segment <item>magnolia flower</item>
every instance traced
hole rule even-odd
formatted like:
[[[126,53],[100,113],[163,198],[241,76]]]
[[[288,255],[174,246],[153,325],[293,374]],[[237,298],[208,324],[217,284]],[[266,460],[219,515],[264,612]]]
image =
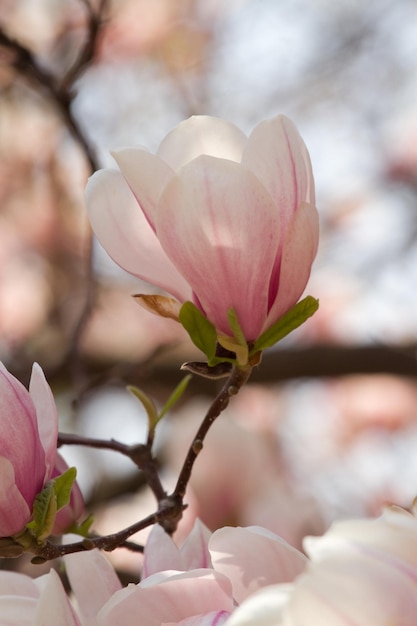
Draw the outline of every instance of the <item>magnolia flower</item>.
[[[34,500],[48,481],[67,467],[57,454],[57,440],[58,428],[57,411],[51,390],[39,365],[34,363],[29,388],[29,392],[0,362],[0,537],[4,538],[20,533],[31,519]],[[81,495],[78,491],[75,499],[60,519],[59,531],[66,521],[71,522],[82,512]]]
[[[97,613],[97,626],[108,626],[116,624],[136,626],[139,615],[141,626],[179,625],[188,626],[221,626],[232,613],[236,605],[261,588],[274,583],[292,581],[305,567],[307,559],[299,552],[275,535],[262,528],[223,528],[210,535],[209,531],[198,521],[189,537],[181,547],[177,548],[170,537],[158,525],[153,528],[145,550],[143,577],[140,583],[115,592]],[[67,572],[78,601],[80,596],[79,587],[84,585],[83,581],[99,579],[103,574],[94,575],[90,553],[70,555],[72,565]],[[88,559],[90,568],[87,573],[81,574]],[[80,583],[79,573],[83,576]]]
[[[173,298],[142,296],[142,302],[154,312],[177,319],[181,303],[191,300],[215,327],[219,336],[232,337],[227,311],[233,308],[247,342],[253,342],[297,302],[305,288],[317,249],[318,239],[318,218],[315,206],[314,184],[309,156],[305,145],[292,122],[282,115],[259,124],[247,138],[234,124],[213,117],[195,116],[181,123],[164,138],[155,156],[142,148],[122,149],[113,154],[121,171],[109,169],[96,172],[89,181],[86,194],[89,217],[96,236],[113,259],[128,272],[168,292]]]
[[[304,573],[298,577],[293,585],[280,585],[267,587],[251,597],[241,605],[227,622],[227,626],[303,626],[307,624],[319,624],[323,626],[387,626],[393,624],[400,626],[412,626],[416,623],[417,605],[417,520],[415,516],[397,507],[390,507],[377,519],[365,519],[335,523],[322,538],[306,538],[305,547],[311,560]]]

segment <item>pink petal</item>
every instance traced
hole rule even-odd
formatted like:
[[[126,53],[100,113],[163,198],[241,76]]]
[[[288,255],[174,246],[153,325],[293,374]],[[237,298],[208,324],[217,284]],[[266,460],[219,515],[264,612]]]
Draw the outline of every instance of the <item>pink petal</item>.
[[[40,366],[36,363],[34,363],[29,387],[29,391],[36,410],[39,435],[45,454],[45,464],[46,468],[45,477],[46,482],[51,477],[56,458],[58,427],[58,418],[56,405],[50,387]]]
[[[204,154],[240,162],[243,149],[247,139],[244,133],[233,124],[222,119],[208,116],[192,116],[175,127],[163,140],[156,154],[175,171],[197,157]]]
[[[91,225],[100,242],[115,262],[132,274],[154,285],[161,287],[181,301],[185,301],[191,297],[190,289],[163,251],[158,240],[153,232],[121,173],[114,170],[102,170],[97,172],[89,179],[86,190],[86,199]]]
[[[227,622],[227,626],[288,626],[288,622],[284,620],[282,613],[287,602],[289,593],[291,590],[291,585],[273,585],[262,589],[252,595],[242,604],[237,608]],[[320,621],[320,626],[333,626],[330,624],[325,624]],[[299,626],[299,624],[292,623],[291,626]],[[312,622],[308,622],[312,626],[316,625]]]
[[[17,487],[31,509],[35,495],[42,489],[45,476],[45,454],[40,441],[35,407],[27,389],[0,364],[0,412],[2,419],[2,437],[0,441],[0,455],[8,459],[12,463]]]
[[[156,524],[152,529],[147,540],[144,552],[144,558],[142,574],[142,580],[158,572],[165,570],[182,570],[182,561],[179,550],[171,538],[160,525]]]
[[[275,534],[260,527],[236,528],[229,528],[225,527],[214,532],[209,543],[209,548],[214,568],[229,578],[232,582],[234,598],[239,604],[247,597],[262,587],[278,583],[291,581],[303,571],[308,561],[304,555]]]
[[[235,309],[241,326],[248,340],[256,339],[266,317],[268,301],[268,286],[279,241],[280,223],[276,208],[268,194],[253,174],[234,162],[202,155],[184,167],[179,174],[168,185],[160,201],[156,225],[158,236],[164,249],[195,292],[196,300],[212,323],[227,336],[231,334],[227,319],[227,312],[230,307]]]
[[[197,518],[191,531],[191,532],[180,549],[183,565],[185,570],[190,570],[202,568],[212,568],[210,554],[208,550],[208,542],[212,532]]]
[[[80,626],[80,623],[73,609],[70,604],[60,579],[55,570],[51,569],[49,573],[44,578],[46,583],[41,592],[33,622],[33,626]]]
[[[31,515],[31,509],[22,495],[16,485],[14,469],[11,463],[4,457],[0,456],[0,537],[9,537],[21,531],[30,519]]]
[[[301,202],[308,202],[314,205],[314,182],[310,160],[306,147],[294,124],[287,118],[281,115],[260,123],[253,131],[249,137],[242,159],[242,164],[255,174],[269,192],[280,212],[282,221],[282,232],[285,233],[288,224],[293,214]]]
[[[11,571],[0,571],[0,597],[9,595],[18,596],[23,596],[37,598],[39,594],[36,586],[33,581],[33,579],[26,575]]]
[[[278,285],[278,291],[264,326],[263,332],[275,322],[295,304],[303,293],[309,278],[313,261],[317,252],[319,228],[318,221],[318,214],[316,208],[311,205],[303,203],[296,212],[289,224],[283,248]]]
[[[34,598],[20,597],[18,599],[14,596],[5,596],[0,598],[0,607],[1,623],[5,626],[34,626],[33,620],[37,606],[38,600]]]
[[[93,623],[94,619],[99,611],[112,596],[117,591],[121,589],[121,584],[113,568],[102,553],[96,550],[85,552],[80,552],[64,556],[64,560],[71,587],[75,595],[82,615],[85,621]],[[79,540],[79,537],[69,536],[68,540],[74,541]]]
[[[157,156],[153,155],[144,149],[134,148],[128,148],[111,153],[119,166],[121,171],[153,230],[154,230],[155,213],[157,202],[166,185],[174,174],[173,170]]]
[[[117,592],[98,614],[97,619],[98,626],[113,626],[118,623],[127,626],[137,626],[140,615],[140,626],[160,626],[165,622],[178,622],[191,616],[200,615],[214,611],[224,611],[231,612],[233,608],[230,583],[225,577],[211,570],[195,570],[191,573],[174,574],[167,577],[164,582],[151,586],[143,587],[139,585],[132,591],[130,587]]]
[[[372,559],[350,558],[336,556],[309,568],[305,574],[299,578],[289,599],[286,617],[291,624],[319,624],[325,626],[344,626],[348,624],[354,626],[392,624],[407,626],[414,626],[417,609],[417,581],[401,569],[382,562],[372,562]]]
[[[160,626],[221,626],[226,623],[231,613],[224,611],[215,611],[204,615],[200,615],[187,618],[178,622],[170,622],[164,623]]]

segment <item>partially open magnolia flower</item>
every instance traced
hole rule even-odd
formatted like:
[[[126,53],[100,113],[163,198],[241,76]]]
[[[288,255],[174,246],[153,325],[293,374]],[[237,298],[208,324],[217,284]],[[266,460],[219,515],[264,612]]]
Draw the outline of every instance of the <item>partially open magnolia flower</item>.
[[[233,308],[246,342],[253,342],[294,306],[305,289],[318,244],[318,215],[315,207],[314,184],[309,156],[304,143],[292,122],[282,115],[259,124],[247,138],[235,125],[214,117],[195,116],[181,123],[166,136],[155,155],[142,148],[122,149],[113,154],[120,170],[102,170],[92,175],[87,187],[87,207],[94,232],[111,257],[127,271],[171,294],[175,298],[143,297],[144,304],[159,314],[177,319],[181,303],[191,300],[213,325],[220,336],[233,337],[228,312]]]
[[[39,365],[34,363],[28,391],[0,362],[0,538],[6,538],[20,533],[31,520],[35,499],[49,482],[68,470],[68,466],[57,453],[58,418],[57,410],[51,390]],[[60,509],[57,517],[55,503],[51,502],[50,514],[43,527],[36,527],[36,534],[39,539],[42,533],[60,534],[76,521],[84,511],[82,496],[76,485],[71,501]],[[51,493],[50,500],[55,497]]]

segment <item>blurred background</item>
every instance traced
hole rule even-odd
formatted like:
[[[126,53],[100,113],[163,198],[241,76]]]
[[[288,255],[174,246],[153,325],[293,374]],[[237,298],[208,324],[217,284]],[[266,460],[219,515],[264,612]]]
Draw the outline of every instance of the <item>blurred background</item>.
[[[115,266],[90,235],[84,203],[84,186],[93,169],[112,165],[111,148],[143,144],[153,151],[172,127],[192,114],[210,114],[231,120],[248,133],[260,120],[283,112],[294,120],[311,153],[321,222],[321,244],[307,292],[321,300],[318,314],[268,354],[248,385],[213,427],[190,484],[188,519],[198,514],[211,529],[226,524],[264,524],[299,547],[304,534],[322,533],[335,518],[378,514],[386,501],[409,507],[417,492],[417,105],[417,7],[414,0],[338,0],[107,0],[0,0],[0,360],[26,384],[33,361],[41,363],[57,399],[62,430],[130,442],[145,441],[147,425],[139,403],[125,391],[126,384],[139,385],[161,405],[181,378],[180,363],[198,357],[181,327],[140,309],[130,296],[147,288]],[[62,453],[79,468],[79,480],[101,532],[113,532],[155,509],[130,463],[114,455],[70,446]],[[167,490],[174,483],[185,451],[218,387],[216,382],[193,380],[179,407],[160,424],[156,445]],[[135,568],[135,557],[118,556],[120,568]]]

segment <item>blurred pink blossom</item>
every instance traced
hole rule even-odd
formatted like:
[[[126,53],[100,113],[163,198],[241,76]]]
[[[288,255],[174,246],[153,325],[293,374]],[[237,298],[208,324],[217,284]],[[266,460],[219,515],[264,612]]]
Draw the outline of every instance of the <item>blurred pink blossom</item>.
[[[303,626],[307,624],[319,624],[323,626],[367,626],[395,624],[399,626],[414,626],[417,609],[417,518],[399,507],[388,507],[378,519],[361,519],[334,523],[326,534],[319,538],[305,538],[305,548],[311,560],[304,573],[296,579],[293,585],[275,585],[262,590],[240,606],[228,622],[226,626]]]
[[[156,156],[141,148],[124,149],[113,154],[121,170],[102,170],[94,174],[87,186],[87,205],[92,226],[101,243],[116,262],[129,272],[171,294],[177,300],[143,297],[142,302],[156,313],[177,319],[181,302],[193,301],[222,335],[232,335],[227,316],[229,308],[234,308],[247,341],[253,341],[296,303],[306,286],[318,245],[318,218],[315,206],[314,182],[308,152],[293,123],[282,115],[259,124],[247,138],[235,125],[214,117],[195,116],[181,123],[164,138]]]

